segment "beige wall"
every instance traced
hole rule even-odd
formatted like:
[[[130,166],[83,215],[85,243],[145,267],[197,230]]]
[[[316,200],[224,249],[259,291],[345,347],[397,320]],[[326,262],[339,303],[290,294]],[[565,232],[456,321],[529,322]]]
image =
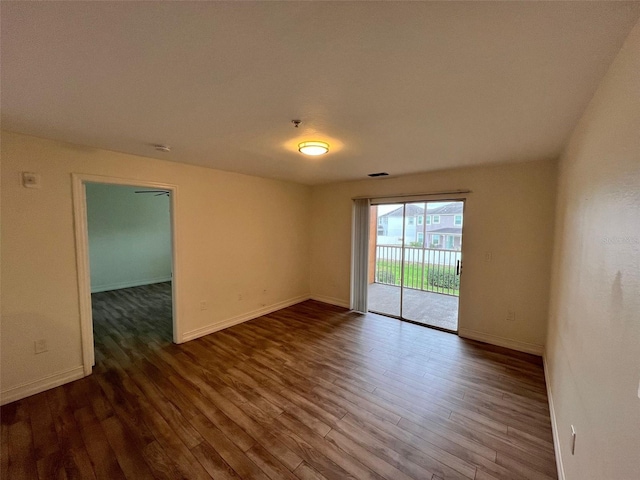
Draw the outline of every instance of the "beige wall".
[[[311,291],[314,298],[348,305],[350,294],[350,261],[352,197],[389,195],[467,189],[473,190],[466,203],[463,246],[464,264],[460,302],[460,334],[524,350],[541,352],[545,341],[548,310],[548,295],[552,247],[556,170],[554,161],[541,161],[509,165],[460,169],[396,178],[368,180],[315,187],[312,192],[311,273]],[[516,311],[516,319],[513,323],[506,320],[509,309]],[[492,262],[484,262],[484,252],[492,252]]]
[[[261,311],[306,298],[309,292],[309,213],[310,189],[306,186],[60,143],[32,137],[2,132],[2,193],[1,271],[2,291],[1,387],[4,398],[37,385],[63,378],[82,364],[76,263],[73,223],[71,172],[120,177],[178,185],[177,215],[180,267],[177,297],[182,313],[182,330],[186,335]],[[21,186],[20,175],[22,171],[38,172],[42,177],[42,189],[28,189]],[[34,355],[34,340],[47,338],[49,352]],[[207,310],[199,310],[202,300],[210,303]]]
[[[559,445],[566,478],[571,480],[606,479],[627,480],[640,478],[640,290],[640,23],[634,29],[603,81],[573,134],[560,163],[559,188],[550,317],[546,356],[551,396],[555,412]],[[571,424],[576,427],[577,437],[575,456],[569,451]]]

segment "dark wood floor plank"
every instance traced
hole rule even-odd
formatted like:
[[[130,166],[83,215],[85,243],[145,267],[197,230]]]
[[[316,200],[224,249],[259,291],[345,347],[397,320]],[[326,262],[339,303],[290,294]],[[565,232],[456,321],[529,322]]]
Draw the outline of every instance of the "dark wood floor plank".
[[[356,441],[341,433],[337,430],[333,429],[324,438],[328,440],[338,448],[387,480],[410,480],[411,477],[395,466],[384,459],[372,453],[362,446]]]
[[[474,465],[447,452],[438,446],[430,443],[393,424],[379,420],[371,416],[364,415],[360,411],[357,415],[349,414],[344,417],[343,421],[366,431],[375,437],[381,439],[386,443],[395,445],[402,449],[402,453],[418,464],[446,479],[452,479],[473,478],[476,470]]]
[[[276,392],[263,387],[254,379],[241,370],[233,368],[227,372],[239,381],[252,388],[267,401],[278,406],[282,411],[281,413],[285,411],[307,425],[323,437],[332,428],[322,419],[329,415],[320,408],[316,406],[314,402],[305,401],[302,407]],[[329,422],[333,421],[336,417],[329,417]]]
[[[53,420],[45,394],[38,394],[26,399],[29,406],[31,427],[32,428],[35,454],[37,460],[48,456],[59,451],[58,438]]]
[[[49,480],[53,479],[58,480],[67,480],[68,478],[65,468],[65,453],[58,450],[49,455],[37,460],[37,464],[38,478],[41,480]],[[9,477],[1,477],[4,478],[11,478]]]
[[[67,477],[71,479],[80,478],[95,479],[95,473],[76,420],[73,413],[77,407],[74,402],[72,394],[75,385],[70,385],[66,388],[57,388],[46,392],[47,402],[49,406],[57,433],[61,458]]]
[[[215,449],[207,442],[203,442],[192,449],[192,453],[195,457],[207,471],[212,479],[229,480],[237,480],[240,478],[236,472],[229,466]]]
[[[250,478],[267,479],[268,477],[246,456],[245,452],[228,438],[224,434],[221,430],[202,414],[198,413],[189,419],[190,423],[195,427],[208,443],[231,468],[242,478]],[[201,445],[192,450],[202,453],[204,447]]]
[[[196,460],[193,456],[190,450],[182,441],[176,432],[160,413],[155,409],[153,405],[141,398],[141,413],[156,441],[152,442],[155,445],[147,451],[148,458],[157,458],[161,459],[167,456],[171,458],[171,463],[164,462],[167,466],[167,472],[179,472],[185,478],[193,480],[204,480],[209,477],[205,470]],[[179,431],[185,430],[180,427]],[[132,374],[137,373],[132,370]]]
[[[499,452],[498,453],[496,463],[512,471],[517,471],[527,478],[533,480],[550,480],[558,478],[555,468],[548,468],[541,462],[534,466],[525,463],[512,458]],[[546,470],[545,474],[540,470]]]
[[[322,475],[305,462],[303,462],[294,472],[297,478],[301,480],[328,480],[327,477]]]
[[[241,428],[251,436],[280,461],[287,466],[290,470],[294,470],[303,460],[293,453],[267,430],[260,425],[244,412],[240,407],[223,395],[205,381],[201,381],[198,385],[210,401]],[[187,369],[194,364],[183,363],[183,367]],[[244,402],[236,395],[236,400],[240,405]],[[183,360],[183,362],[188,362],[188,360]]]
[[[554,446],[552,440],[547,440],[539,438],[524,431],[517,429],[513,427],[508,427],[507,435],[511,438],[517,439],[529,447],[534,446],[541,449],[546,451],[552,456],[554,456]]]
[[[9,426],[1,421],[0,424],[0,431],[1,435],[0,446],[0,478],[8,478],[9,458]]]
[[[151,385],[147,385],[136,366],[132,365],[125,371],[123,365],[117,366],[112,363],[104,361],[119,373],[118,380],[122,390],[126,393],[129,402],[141,418],[139,425],[144,425],[145,431],[149,431],[155,440],[149,441],[148,437],[141,436],[137,439],[140,444],[147,444],[143,449],[144,457],[156,476],[173,475],[179,473],[182,477],[192,479],[206,479],[210,477],[205,470],[196,460],[189,449],[175,432],[193,431],[194,437],[188,439],[197,443],[203,439],[192,427],[188,428],[178,424],[175,430],[154,406],[153,401],[160,397],[153,392],[149,396],[140,389],[140,385],[151,387]],[[165,415],[169,414],[174,411],[162,403],[160,408],[165,407]],[[160,470],[156,471],[152,463],[156,459],[159,463]],[[142,361],[144,357],[138,353],[130,357]],[[139,382],[135,382],[134,377],[138,377]]]
[[[29,421],[29,416],[28,399],[21,399],[3,406],[1,412],[0,420],[3,424],[10,425],[22,421]]]
[[[78,425],[88,454],[94,467],[95,475],[100,480],[106,480],[111,479],[115,480],[124,479],[125,476],[117,461],[114,453],[108,441],[101,424],[90,407],[84,407],[75,411],[74,414]]]
[[[429,478],[434,474],[424,467],[415,463],[402,453],[401,449],[395,444],[388,444],[380,440],[373,435],[357,426],[341,421],[332,431],[337,431],[357,442],[372,453],[403,472],[413,478]]]
[[[156,479],[167,480],[183,479],[187,480],[191,477],[182,473],[172,458],[170,458],[162,447],[155,440],[143,448],[142,454],[153,474]]]
[[[139,370],[131,371],[131,377],[141,391],[146,397],[150,405],[158,411],[166,422],[172,434],[177,436],[184,444],[188,448],[192,448],[201,443],[203,439],[201,435],[189,424],[181,413],[146,376],[142,374]]]
[[[113,416],[106,419],[101,422],[104,432],[122,470],[128,479],[153,479],[154,477],[142,454],[144,449],[148,444],[138,440],[139,436],[133,434],[129,428],[120,421],[118,417]]]
[[[499,451],[515,459],[521,459],[527,463],[527,459],[541,459],[549,466],[554,460],[553,455],[549,456],[549,452],[541,449],[537,445],[526,443],[506,435],[499,436],[495,433],[489,433],[476,428],[468,429],[457,423],[448,419],[444,419],[434,416],[424,416],[421,418],[410,415],[400,421],[399,426],[420,436],[426,430],[439,434],[465,448],[482,456],[493,463]],[[445,448],[448,442],[440,444]],[[486,465],[486,462],[479,462],[479,465]],[[492,464],[490,468],[496,468]]]
[[[252,437],[209,400],[199,389],[182,378],[173,376],[168,379],[174,386],[186,395],[203,414],[223,432],[225,436],[238,446],[242,451],[246,451],[255,444],[255,439]]]
[[[539,358],[372,314],[364,315],[310,300],[180,345],[172,344],[171,285],[167,283],[93,294],[93,308],[96,363],[93,376],[2,407],[0,418],[2,435],[0,476],[8,478],[187,479],[331,480],[335,479],[436,480],[545,480],[557,478],[543,368]]]
[[[18,480],[27,479],[33,479],[38,478],[31,426],[26,417],[24,420],[20,420],[8,426],[9,461],[7,478]]]
[[[264,472],[272,479],[295,480],[295,475],[291,472],[294,470],[302,463],[302,459],[294,468],[289,468],[272,455],[263,447],[259,443],[250,448],[246,453],[249,458]]]
[[[307,429],[293,418],[285,413],[274,423],[273,427],[282,435],[286,442],[293,449],[309,464],[315,469],[328,478],[346,478],[350,479],[369,478],[374,474],[349,457],[340,455],[334,447],[324,442],[312,430]],[[355,470],[356,474],[351,473]]]

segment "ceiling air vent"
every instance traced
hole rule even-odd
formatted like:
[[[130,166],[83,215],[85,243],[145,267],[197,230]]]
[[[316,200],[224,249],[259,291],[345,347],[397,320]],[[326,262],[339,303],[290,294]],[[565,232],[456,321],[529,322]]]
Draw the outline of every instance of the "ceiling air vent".
[[[373,173],[367,175],[370,177],[381,177],[390,175],[386,172],[376,172],[378,173]]]

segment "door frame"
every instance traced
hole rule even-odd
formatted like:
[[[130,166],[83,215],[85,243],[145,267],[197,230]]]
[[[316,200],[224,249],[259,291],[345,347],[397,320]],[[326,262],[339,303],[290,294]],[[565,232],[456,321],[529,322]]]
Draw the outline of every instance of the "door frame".
[[[463,282],[462,277],[465,243],[463,240],[460,251],[460,283],[458,299],[458,313],[457,330],[453,331],[440,327],[423,323],[403,317],[402,312],[403,308],[404,284],[403,286],[404,270],[404,260],[405,250],[404,246],[406,205],[414,203],[459,202],[463,203],[463,220],[461,228],[461,239],[464,239],[465,216],[467,197],[461,197],[456,195],[450,196],[443,194],[435,194],[431,196],[427,194],[423,197],[420,195],[404,195],[401,197],[377,197],[371,206],[380,205],[394,205],[403,206],[403,239],[401,259],[400,301],[399,316],[395,315],[371,311],[367,305],[367,311],[403,321],[450,333],[459,334],[460,326],[460,311],[462,286]],[[459,193],[472,193],[470,191]],[[426,223],[426,211],[424,222]]]
[[[177,286],[179,282],[179,274],[180,268],[177,229],[177,213],[178,190],[177,185],[125,178],[86,174],[72,173],[72,189],[74,228],[76,248],[76,256],[78,291],[83,367],[85,376],[91,375],[95,359],[95,355],[92,310],[89,250],[88,244],[89,239],[87,212],[87,202],[85,184],[91,183],[161,189],[170,191],[170,222],[172,246],[172,309],[173,343],[181,343],[182,339],[181,318],[182,318]]]

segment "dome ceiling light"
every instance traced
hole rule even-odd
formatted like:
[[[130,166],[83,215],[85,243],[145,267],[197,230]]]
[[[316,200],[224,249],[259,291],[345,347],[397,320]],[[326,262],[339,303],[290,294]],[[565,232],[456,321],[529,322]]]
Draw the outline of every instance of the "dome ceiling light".
[[[321,141],[306,141],[298,144],[298,150],[299,152],[309,156],[319,156],[328,153],[329,149],[329,144],[325,142]],[[302,123],[301,120],[295,119],[291,121],[295,128],[299,128],[300,124]]]
[[[325,142],[317,141],[306,141],[298,144],[298,150],[302,153],[309,156],[317,156],[325,154],[329,151],[329,144]]]

